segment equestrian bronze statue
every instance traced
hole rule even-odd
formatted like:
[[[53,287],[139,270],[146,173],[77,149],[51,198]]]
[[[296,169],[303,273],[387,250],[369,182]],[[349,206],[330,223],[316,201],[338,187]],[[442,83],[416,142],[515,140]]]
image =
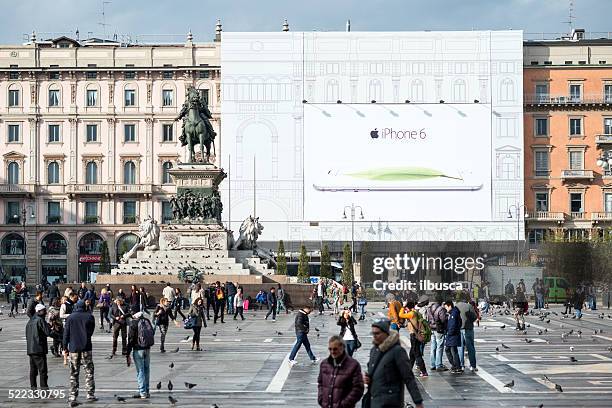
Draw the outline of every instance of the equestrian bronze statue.
[[[201,161],[208,164],[211,152],[211,143],[213,148],[213,152],[216,156],[214,141],[216,134],[214,131],[210,120],[212,116],[205,102],[201,98],[197,90],[190,86],[187,91],[186,100],[182,107],[181,111],[175,121],[183,119],[181,136],[179,138],[183,146],[188,145],[189,153],[188,163],[195,163],[195,145],[200,144]]]

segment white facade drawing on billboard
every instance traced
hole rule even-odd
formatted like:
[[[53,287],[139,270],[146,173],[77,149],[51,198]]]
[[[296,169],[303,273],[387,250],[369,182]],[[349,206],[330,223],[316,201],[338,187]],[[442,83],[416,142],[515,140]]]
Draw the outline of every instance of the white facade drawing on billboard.
[[[231,183],[222,184],[225,209],[231,207],[232,229],[249,214],[256,213],[267,228],[260,240],[349,240],[351,227],[342,217],[344,206],[353,202],[363,207],[365,220],[355,226],[355,240],[378,240],[379,236],[366,233],[372,221],[389,221],[392,234],[384,239],[414,241],[516,240],[516,220],[507,218],[510,205],[523,204],[522,81],[522,31],[473,31],[469,32],[232,33],[224,32],[221,54],[222,75],[221,82],[222,112],[220,144],[222,166],[231,172]],[[378,128],[381,143],[383,129],[418,131],[429,128],[427,143],[413,143],[409,132],[396,148],[379,143],[375,147],[369,133]],[[362,142],[345,145],[350,132],[358,132]],[[408,150],[416,153],[407,161],[400,160]],[[327,128],[349,130],[329,134]],[[394,211],[386,201],[398,201]],[[230,212],[224,211],[225,223]]]

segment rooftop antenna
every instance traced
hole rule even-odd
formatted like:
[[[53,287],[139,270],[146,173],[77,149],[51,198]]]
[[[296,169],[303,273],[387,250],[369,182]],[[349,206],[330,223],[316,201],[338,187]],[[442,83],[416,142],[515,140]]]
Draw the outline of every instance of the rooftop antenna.
[[[103,30],[103,40],[107,39],[106,28],[110,24],[106,24],[105,13],[105,8],[106,4],[111,4],[111,1],[103,0],[102,1],[102,10],[101,12],[102,22],[99,22],[98,25],[102,26]]]
[[[571,37],[573,32],[574,26],[575,17],[574,12],[574,0],[569,0],[569,10],[568,21],[564,21],[563,23],[568,24],[568,30],[569,28],[568,36]]]
[[[351,22],[349,18],[346,23],[346,32],[350,32],[351,30]]]

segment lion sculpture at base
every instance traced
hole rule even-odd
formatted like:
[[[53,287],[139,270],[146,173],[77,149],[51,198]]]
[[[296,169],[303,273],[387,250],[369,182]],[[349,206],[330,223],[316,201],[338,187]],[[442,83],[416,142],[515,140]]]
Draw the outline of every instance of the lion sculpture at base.
[[[253,217],[249,215],[242,223],[239,229],[239,236],[238,240],[234,243],[234,249],[243,250],[254,249],[256,246],[256,242],[259,236],[263,230],[263,226],[259,222],[259,217]]]
[[[139,233],[140,239],[133,247],[122,256],[121,263],[127,263],[129,259],[135,255],[137,251],[143,249],[147,251],[154,251],[159,250],[159,245],[160,229],[156,221],[148,215],[139,226]]]

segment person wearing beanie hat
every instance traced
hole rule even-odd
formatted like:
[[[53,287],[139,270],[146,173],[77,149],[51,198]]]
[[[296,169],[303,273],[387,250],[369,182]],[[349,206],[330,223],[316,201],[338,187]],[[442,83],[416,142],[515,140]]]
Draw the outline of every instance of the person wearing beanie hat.
[[[369,388],[363,398],[362,407],[373,407],[400,408],[404,406],[404,384],[408,390],[416,408],[423,408],[423,399],[417,386],[415,378],[409,366],[409,361],[407,353],[401,345],[399,333],[395,330],[391,330],[391,321],[387,319],[380,319],[372,323],[371,332],[373,339],[373,346],[370,353],[370,357],[367,367],[367,372],[364,376],[364,382]]]
[[[40,376],[40,383],[41,389],[48,390],[47,378],[48,380],[47,358],[48,348],[47,337],[54,337],[50,327],[45,320],[46,308],[43,304],[36,304],[34,307],[34,312],[27,324],[25,330],[27,346],[27,353],[29,357],[30,367],[30,385],[32,390],[37,390],[37,377]]]

